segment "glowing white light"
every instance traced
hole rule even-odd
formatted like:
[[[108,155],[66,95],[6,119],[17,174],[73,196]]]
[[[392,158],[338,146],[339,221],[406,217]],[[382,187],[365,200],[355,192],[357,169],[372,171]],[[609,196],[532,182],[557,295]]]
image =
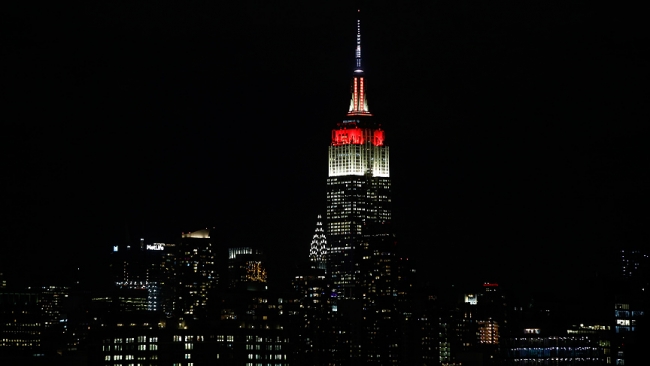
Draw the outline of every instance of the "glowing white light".
[[[361,176],[365,175],[369,173],[377,177],[390,177],[389,166],[389,150],[387,146],[375,146],[368,143],[363,145],[356,145],[352,144],[329,147],[329,177],[352,175]]]

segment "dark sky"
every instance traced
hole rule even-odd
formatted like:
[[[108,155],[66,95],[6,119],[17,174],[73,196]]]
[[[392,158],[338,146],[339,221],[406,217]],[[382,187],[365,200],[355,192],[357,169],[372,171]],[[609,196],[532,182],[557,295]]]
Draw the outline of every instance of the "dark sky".
[[[181,232],[214,226],[225,244],[261,243],[280,268],[306,257],[318,214],[324,212],[329,130],[347,111],[354,52],[356,6],[351,2],[240,2],[236,5],[197,1],[103,2],[73,5],[21,3],[2,12],[3,188],[2,248],[0,270],[14,282],[58,279],[79,263],[97,272],[113,244],[124,242],[126,228],[149,241],[174,241]],[[384,125],[391,150],[395,221],[400,245],[419,267],[424,278],[449,284],[455,276],[472,281],[493,280],[542,288],[576,284],[582,278],[606,271],[611,250],[626,245],[647,245],[649,240],[648,57],[642,51],[649,42],[641,10],[624,5],[599,6],[587,1],[545,2],[372,1],[363,10],[363,50],[370,109]]]

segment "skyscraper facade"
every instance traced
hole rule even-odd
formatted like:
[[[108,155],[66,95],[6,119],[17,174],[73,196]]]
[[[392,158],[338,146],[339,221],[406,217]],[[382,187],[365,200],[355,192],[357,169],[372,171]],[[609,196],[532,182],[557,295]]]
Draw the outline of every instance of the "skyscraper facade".
[[[391,223],[391,186],[389,160],[389,149],[385,142],[385,133],[381,125],[369,111],[366,89],[366,79],[361,60],[361,21],[357,19],[356,28],[355,66],[352,74],[350,106],[345,116],[332,130],[328,156],[326,227],[325,231],[327,243],[326,260],[326,271],[330,286],[330,323],[325,327],[330,335],[326,337],[328,364],[336,365],[359,364],[393,364],[399,361],[400,353],[399,314],[397,304],[397,257],[395,251],[395,237]]]
[[[389,168],[389,149],[384,142],[385,134],[380,124],[375,121],[368,107],[365,77],[361,61],[361,20],[357,20],[356,48],[355,53],[356,65],[352,76],[350,106],[345,118],[335,126],[332,132],[328,163],[329,167],[327,186],[326,236],[328,241],[327,264],[328,273],[332,280],[338,298],[360,298],[363,294],[360,290],[360,285],[364,280],[362,272],[362,263],[372,259],[368,257],[375,252],[371,246],[374,242],[390,239],[391,205],[391,186]]]
[[[167,258],[168,277],[166,281],[172,286],[174,292],[169,294],[172,300],[170,306],[165,309],[166,313],[184,316],[190,316],[196,319],[203,319],[207,316],[209,299],[212,289],[219,284],[219,275],[215,267],[215,249],[210,229],[205,229],[182,234],[181,240],[175,246],[173,255]]]

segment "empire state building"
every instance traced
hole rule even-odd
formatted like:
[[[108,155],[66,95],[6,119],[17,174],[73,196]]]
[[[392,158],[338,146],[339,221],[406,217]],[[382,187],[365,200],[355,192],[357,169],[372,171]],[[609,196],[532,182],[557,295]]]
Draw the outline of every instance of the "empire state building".
[[[389,148],[385,143],[385,132],[369,111],[366,89],[366,81],[362,65],[361,50],[361,21],[357,20],[355,60],[356,64],[352,74],[350,103],[348,113],[332,130],[328,156],[329,172],[327,182],[326,232],[328,247],[327,256],[327,272],[334,286],[335,295],[339,299],[359,299],[377,294],[388,295],[392,290],[390,267],[394,253],[393,249],[394,241],[390,226],[391,218],[391,186],[389,164]]]

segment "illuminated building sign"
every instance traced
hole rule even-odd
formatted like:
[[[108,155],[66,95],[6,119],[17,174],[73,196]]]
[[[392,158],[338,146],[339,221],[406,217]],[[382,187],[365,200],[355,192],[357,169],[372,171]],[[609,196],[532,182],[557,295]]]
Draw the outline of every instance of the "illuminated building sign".
[[[151,244],[147,244],[146,247],[147,250],[153,250],[157,251],[164,250],[164,243],[155,243]]]

